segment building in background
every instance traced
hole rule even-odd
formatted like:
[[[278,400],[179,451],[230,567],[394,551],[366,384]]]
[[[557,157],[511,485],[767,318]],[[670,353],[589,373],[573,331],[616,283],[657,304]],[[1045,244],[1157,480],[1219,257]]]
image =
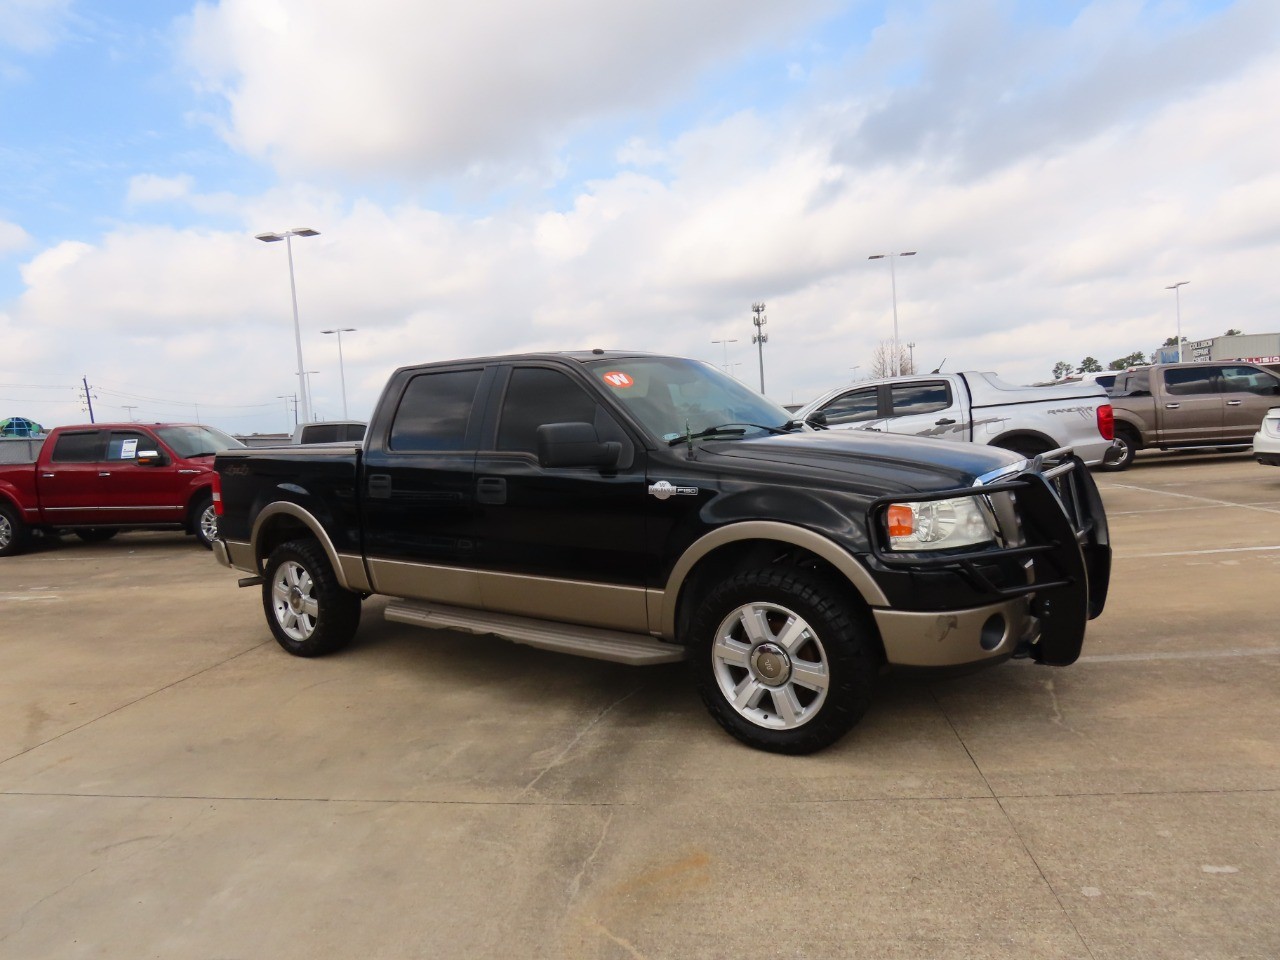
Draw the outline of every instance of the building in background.
[[[1280,333],[1223,336],[1187,342],[1182,345],[1182,358],[1184,362],[1236,360],[1264,364],[1280,364]],[[1154,353],[1156,362],[1169,363],[1178,361],[1178,346],[1160,346]]]

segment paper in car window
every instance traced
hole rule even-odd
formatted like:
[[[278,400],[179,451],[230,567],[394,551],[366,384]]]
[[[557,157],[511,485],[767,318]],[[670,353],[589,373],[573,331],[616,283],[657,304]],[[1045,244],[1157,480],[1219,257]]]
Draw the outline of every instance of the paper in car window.
[[[138,441],[137,437],[122,440],[120,455],[120,459],[132,459],[136,458]]]

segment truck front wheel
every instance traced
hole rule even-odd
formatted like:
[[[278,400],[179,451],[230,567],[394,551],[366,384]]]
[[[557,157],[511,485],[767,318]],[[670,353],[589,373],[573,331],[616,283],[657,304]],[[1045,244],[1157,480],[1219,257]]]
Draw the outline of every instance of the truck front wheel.
[[[217,517],[211,493],[206,493],[192,506],[189,518],[189,527],[200,545],[207,549],[211,549],[213,542],[217,537]]]
[[[19,554],[25,550],[28,542],[29,530],[17,510],[6,503],[0,503],[0,557]]]
[[[874,639],[869,618],[826,580],[802,569],[774,567],[740,573],[714,589],[698,607],[691,625],[694,669],[699,692],[710,713],[727,732],[752,747],[787,754],[808,754],[832,744],[861,719],[870,702],[874,672]]]
[[[264,577],[262,598],[266,619],[273,634],[281,646],[291,654],[303,657],[319,656],[336,650],[352,639],[360,622],[361,597],[340,587],[324,551],[314,539],[290,541],[276,548],[268,559]]]

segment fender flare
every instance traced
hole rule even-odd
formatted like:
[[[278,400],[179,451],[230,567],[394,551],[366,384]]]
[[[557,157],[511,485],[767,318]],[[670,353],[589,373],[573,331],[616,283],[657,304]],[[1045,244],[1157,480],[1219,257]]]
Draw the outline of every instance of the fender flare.
[[[260,572],[266,559],[260,548],[262,533],[273,518],[286,516],[301,522],[316,539],[324,552],[342,589],[367,594],[371,589],[364,571],[363,559],[358,556],[351,557],[339,554],[320,521],[310,512],[297,504],[285,501],[276,501],[264,508],[254,520],[250,540],[256,564]]]
[[[780,522],[759,520],[734,522],[718,528],[700,537],[684,551],[668,578],[661,599],[660,622],[661,636],[675,637],[678,602],[684,582],[697,563],[719,548],[737,542],[765,540],[787,543],[810,551],[830,563],[845,577],[870,607],[888,607],[889,601],[866,567],[852,554],[830,539],[807,529]]]

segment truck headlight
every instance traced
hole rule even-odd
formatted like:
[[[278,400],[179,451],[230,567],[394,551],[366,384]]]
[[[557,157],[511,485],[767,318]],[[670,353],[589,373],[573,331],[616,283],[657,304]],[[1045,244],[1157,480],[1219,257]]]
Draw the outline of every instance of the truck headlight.
[[[896,551],[918,551],[947,549],[991,543],[997,540],[998,526],[989,506],[980,497],[960,497],[933,501],[892,503],[885,513],[888,529],[890,549]]]

